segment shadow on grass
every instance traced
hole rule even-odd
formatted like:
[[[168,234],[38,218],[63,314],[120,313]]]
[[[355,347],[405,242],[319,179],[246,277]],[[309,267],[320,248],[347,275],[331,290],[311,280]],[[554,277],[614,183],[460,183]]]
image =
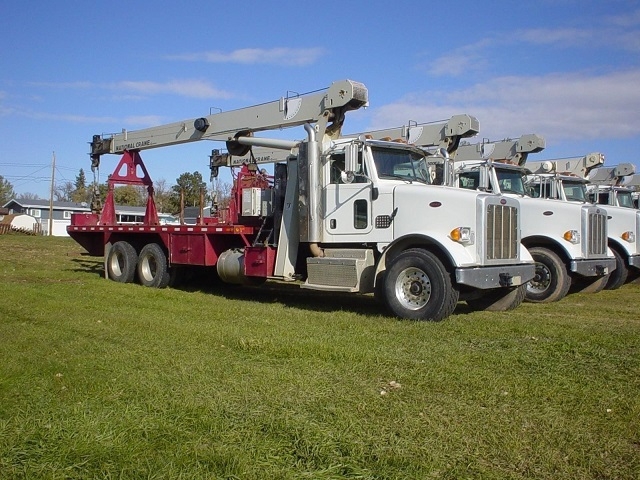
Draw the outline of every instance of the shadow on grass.
[[[89,273],[100,277],[104,277],[104,267],[103,263],[102,258],[96,259],[96,257],[89,256],[89,254],[83,253],[81,258],[76,257],[70,260],[75,264],[75,268],[68,269],[71,271],[78,273]]]
[[[256,302],[262,304],[281,304],[287,307],[319,312],[347,311],[369,316],[376,316],[388,318],[396,318],[387,311],[386,307],[371,294],[362,295],[343,292],[326,292],[301,288],[301,282],[268,281],[261,286],[246,286],[234,285],[222,282],[211,269],[203,269],[191,278],[182,280],[171,288],[187,292],[197,292],[220,296],[229,300],[235,300]],[[104,278],[104,265],[102,259],[85,254],[70,260],[76,265],[70,271]],[[457,305],[454,314],[468,314],[474,311],[462,302]]]

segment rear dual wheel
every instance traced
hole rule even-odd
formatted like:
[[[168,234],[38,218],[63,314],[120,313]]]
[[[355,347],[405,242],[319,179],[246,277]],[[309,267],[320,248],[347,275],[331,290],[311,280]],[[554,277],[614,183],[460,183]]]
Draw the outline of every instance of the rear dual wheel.
[[[105,264],[108,278],[119,283],[131,283],[135,279],[136,267],[138,260],[138,254],[132,245],[125,241],[118,241],[109,248]]]
[[[156,243],[152,243],[144,246],[140,253],[137,266],[138,277],[141,284],[148,287],[161,288],[166,288],[171,279],[169,271],[167,258],[162,248]]]
[[[162,248],[156,243],[147,244],[142,249],[139,255],[131,244],[125,241],[119,241],[110,246],[106,261],[107,276],[111,280],[122,283],[131,283],[137,277],[141,284],[148,287],[163,288],[167,286],[171,278],[169,273],[167,257]]]

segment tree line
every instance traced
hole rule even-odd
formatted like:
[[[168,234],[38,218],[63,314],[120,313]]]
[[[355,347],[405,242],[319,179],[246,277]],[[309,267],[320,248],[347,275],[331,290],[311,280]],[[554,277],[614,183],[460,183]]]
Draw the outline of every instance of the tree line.
[[[212,188],[208,189],[199,172],[185,172],[178,177],[174,185],[169,186],[165,180],[161,179],[153,183],[155,204],[159,212],[177,214],[180,210],[180,198],[182,193],[184,197],[184,206],[200,206],[201,189],[205,191],[204,205],[209,204],[214,196],[221,208],[226,207],[230,198],[231,190],[230,184],[216,180]],[[90,204],[98,198],[100,204],[104,204],[108,190],[107,183],[88,182],[84,170],[80,169],[74,182],[67,181],[57,185],[54,189],[54,200]],[[146,187],[130,185],[114,186],[114,200],[117,205],[130,206],[145,206],[148,196]],[[5,204],[14,198],[20,200],[30,200],[39,199],[38,195],[30,193],[16,194],[12,184],[0,175],[0,206]]]

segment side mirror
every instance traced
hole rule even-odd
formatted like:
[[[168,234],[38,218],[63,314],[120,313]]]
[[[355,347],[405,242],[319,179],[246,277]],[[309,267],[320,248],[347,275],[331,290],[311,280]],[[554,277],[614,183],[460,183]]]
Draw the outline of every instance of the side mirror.
[[[359,145],[356,143],[351,143],[345,147],[345,171],[350,174],[354,175],[358,167],[358,161]]]
[[[446,148],[442,147],[438,150],[440,156],[446,159],[449,159],[450,157],[449,153]]]
[[[340,178],[342,183],[347,184],[353,183],[355,179],[355,173],[352,171],[342,171],[340,174]]]

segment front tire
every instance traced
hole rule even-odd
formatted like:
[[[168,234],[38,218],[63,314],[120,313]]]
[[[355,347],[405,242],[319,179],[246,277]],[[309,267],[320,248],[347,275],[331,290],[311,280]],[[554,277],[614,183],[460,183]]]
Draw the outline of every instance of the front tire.
[[[131,283],[135,279],[136,267],[138,260],[138,256],[136,251],[132,245],[125,241],[118,241],[110,247],[106,261],[107,278],[120,283]]]
[[[629,275],[629,270],[627,266],[623,257],[615,250],[611,249],[614,255],[616,262],[616,269],[610,273],[608,282],[605,287],[608,290],[614,290],[619,288],[627,282]]]
[[[137,270],[139,279],[141,284],[148,287],[159,288],[166,288],[171,278],[169,271],[167,258],[162,248],[157,243],[152,243],[144,246],[140,253]]]
[[[391,263],[384,277],[384,298],[388,309],[397,316],[405,319],[418,320],[441,321],[453,313],[459,298],[459,290],[452,282],[449,274],[442,263],[433,253],[420,249],[409,249],[397,256]]]
[[[515,287],[493,289],[482,292],[481,296],[466,301],[469,307],[476,311],[507,311],[515,309],[524,301],[527,287],[525,284]]]
[[[570,290],[571,293],[597,293],[601,291],[605,288],[607,284],[610,279],[610,274],[598,277],[577,277],[573,278]]]
[[[527,283],[525,299],[530,302],[537,303],[548,303],[558,301],[566,296],[569,291],[571,284],[571,279],[566,269],[565,265],[557,254],[552,251],[542,247],[533,247],[528,250],[535,261],[535,277]]]

